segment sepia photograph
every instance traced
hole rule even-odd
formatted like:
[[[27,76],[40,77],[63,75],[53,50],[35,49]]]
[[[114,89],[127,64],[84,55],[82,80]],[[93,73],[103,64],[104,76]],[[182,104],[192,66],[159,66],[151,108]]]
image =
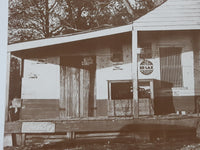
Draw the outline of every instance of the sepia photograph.
[[[4,14],[5,21],[1,31],[6,33],[3,41],[5,48],[1,48],[1,70],[2,78],[0,83],[1,87],[2,114],[2,149],[7,150],[200,150],[200,0],[4,0],[6,4],[1,6],[1,18]]]

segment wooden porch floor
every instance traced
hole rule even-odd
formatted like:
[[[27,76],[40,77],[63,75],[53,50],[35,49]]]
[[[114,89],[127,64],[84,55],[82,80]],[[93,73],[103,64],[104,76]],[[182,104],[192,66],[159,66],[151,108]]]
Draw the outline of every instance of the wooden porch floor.
[[[21,120],[13,122],[6,122],[5,127],[5,133],[9,134],[12,133],[54,133],[77,132],[102,132],[125,131],[143,131],[166,130],[189,129],[196,129],[200,120],[195,113],[194,115],[190,115],[180,116],[176,115],[158,116],[143,116],[139,118],[135,119],[132,117],[100,117],[78,118],[73,118],[66,120],[50,120],[46,119],[38,120]]]

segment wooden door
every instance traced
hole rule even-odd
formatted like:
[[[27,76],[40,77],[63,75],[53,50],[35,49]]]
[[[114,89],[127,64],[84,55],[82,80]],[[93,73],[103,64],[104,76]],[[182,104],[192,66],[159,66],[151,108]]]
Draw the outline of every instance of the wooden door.
[[[168,47],[166,48],[160,48],[160,69],[161,75],[162,87],[164,86],[166,87],[168,85],[174,87],[182,87],[183,82],[182,75],[181,57],[182,48],[172,47]]]
[[[65,59],[61,62],[61,90],[60,109],[61,107],[60,113],[60,117],[63,119],[69,118],[88,117],[89,115],[90,108],[89,108],[91,101],[91,97],[93,90],[91,90],[92,85],[91,84],[93,83],[91,78],[92,76],[90,67],[86,67],[82,66],[82,58],[80,57],[75,57],[71,58],[67,57],[65,57],[61,59]]]

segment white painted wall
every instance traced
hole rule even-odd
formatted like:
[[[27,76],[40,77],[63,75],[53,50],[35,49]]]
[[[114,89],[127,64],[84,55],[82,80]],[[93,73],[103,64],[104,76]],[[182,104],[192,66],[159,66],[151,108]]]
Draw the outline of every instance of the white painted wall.
[[[157,45],[157,49],[159,49],[159,47],[182,47],[181,61],[183,74],[183,87],[172,88],[173,96],[194,96],[194,61],[192,40],[193,40],[191,35],[190,32],[173,32],[175,33],[168,34],[164,34],[153,44]]]
[[[160,35],[159,38],[150,35],[144,36],[146,38],[142,39],[147,42],[152,42],[153,58],[149,59],[154,65],[154,69],[152,73],[148,75],[142,74],[139,69],[139,66],[142,61],[140,58],[138,61],[138,79],[155,79],[160,80],[160,60],[159,47],[182,47],[182,52],[181,56],[182,62],[181,61],[182,66],[183,76],[183,87],[172,88],[173,96],[195,96],[194,89],[194,55],[192,41],[192,37],[190,32],[178,32],[174,31],[174,33],[165,33]],[[97,99],[108,99],[108,80],[132,80],[131,65],[131,43],[123,46],[123,56],[126,61],[120,66],[123,70],[113,70],[113,64],[110,60],[110,52],[109,47],[101,50],[101,55],[97,55],[97,64],[96,79]]]
[[[60,74],[59,57],[54,57],[52,58],[43,59],[47,62],[45,63],[41,63],[37,61],[39,60],[27,60],[27,58],[24,62],[24,75],[22,81],[22,99],[59,99],[60,97]]]
[[[96,77],[97,95],[97,99],[108,99],[108,80],[130,80],[132,79],[131,72],[131,65],[130,63],[128,64],[124,64],[119,66],[123,69],[121,70],[113,70],[113,67],[106,67],[108,68],[98,69],[96,72]],[[101,58],[97,57],[97,60]]]
[[[97,53],[96,61],[97,65],[96,78],[96,86],[97,92],[96,96],[97,100],[100,99],[108,99],[108,80],[130,80],[132,79],[132,75],[131,71],[132,67],[131,60],[131,45],[123,45],[123,57],[124,61],[122,65],[120,65],[118,66],[122,69],[120,70],[113,70],[114,68],[113,63],[111,60],[110,49],[108,48],[101,50],[100,49],[101,53],[99,56]]]

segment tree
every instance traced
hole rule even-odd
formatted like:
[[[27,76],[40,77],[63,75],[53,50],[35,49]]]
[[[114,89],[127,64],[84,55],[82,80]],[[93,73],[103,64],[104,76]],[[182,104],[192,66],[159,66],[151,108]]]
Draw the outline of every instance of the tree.
[[[9,2],[9,42],[11,43],[17,41],[23,41],[51,37],[56,32],[60,32],[60,26],[59,22],[55,22],[57,21],[56,12],[56,6],[57,8],[59,3],[58,1],[54,1],[54,3],[49,3],[48,0],[14,0]]]
[[[9,44],[13,43],[38,39],[45,38],[53,37],[58,35],[71,33],[76,32],[108,26],[116,26],[123,25],[127,24],[131,22],[136,18],[142,15],[150,10],[156,6],[153,0],[111,0],[107,1],[103,0],[10,0],[9,5],[9,29],[8,33],[9,37]],[[129,2],[132,1],[132,3]]]

